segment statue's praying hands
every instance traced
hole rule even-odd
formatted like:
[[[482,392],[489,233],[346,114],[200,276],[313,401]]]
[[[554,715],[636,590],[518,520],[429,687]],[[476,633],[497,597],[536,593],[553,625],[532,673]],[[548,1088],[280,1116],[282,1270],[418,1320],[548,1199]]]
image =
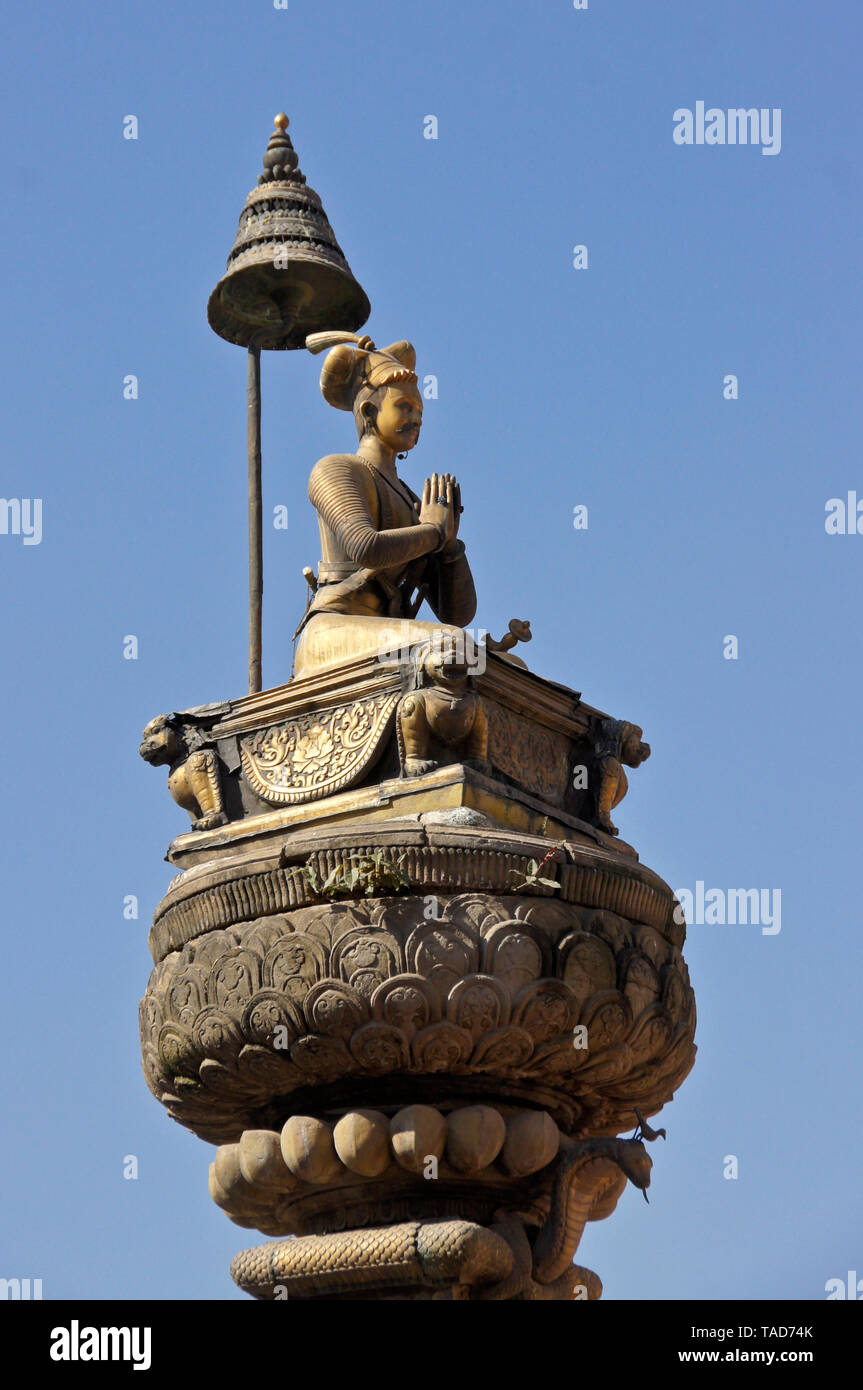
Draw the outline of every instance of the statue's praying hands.
[[[419,506],[419,524],[431,524],[438,528],[442,536],[442,546],[450,545],[457,538],[461,508],[460,487],[454,476],[448,473],[439,475],[435,473],[425,480],[421,502]]]

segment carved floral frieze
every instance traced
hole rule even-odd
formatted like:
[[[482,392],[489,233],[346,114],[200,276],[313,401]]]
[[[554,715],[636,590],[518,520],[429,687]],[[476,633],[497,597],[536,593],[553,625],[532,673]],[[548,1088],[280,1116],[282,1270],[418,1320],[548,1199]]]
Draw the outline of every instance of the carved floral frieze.
[[[488,723],[488,757],[491,765],[520,785],[554,804],[561,804],[566,789],[571,748],[570,740],[534,722],[528,721],[496,702],[486,700]]]
[[[256,793],[269,803],[281,805],[306,803],[330,795],[354,784],[373,763],[390,728],[399,696],[390,692],[340,705],[328,711],[314,711],[299,715],[289,722],[271,726],[241,740],[241,760],[246,778]]]
[[[617,1133],[630,1121],[635,1103],[651,1114],[671,1097],[694,1061],[694,999],[681,953],[653,928],[602,912],[534,898],[500,900],[485,894],[461,894],[447,900],[439,916],[426,921],[420,900],[381,899],[307,907],[208,933],[165,958],[154,971],[140,1010],[144,1067],[150,1088],[176,1118],[206,1139],[229,1142],[257,1123],[266,1106],[300,1088],[332,1084],[358,1077],[387,1079],[395,1074],[455,1077],[490,1094],[540,1094],[565,1128],[588,1134]]]

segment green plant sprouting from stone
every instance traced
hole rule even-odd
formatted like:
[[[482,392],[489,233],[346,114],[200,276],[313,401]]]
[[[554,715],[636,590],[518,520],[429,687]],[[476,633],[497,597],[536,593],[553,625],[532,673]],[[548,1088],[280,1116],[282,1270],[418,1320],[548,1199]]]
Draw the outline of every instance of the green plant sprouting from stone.
[[[377,849],[351,856],[335,865],[325,877],[321,877],[312,856],[304,865],[294,869],[293,873],[304,879],[315,896],[324,899],[344,897],[387,895],[410,891],[410,879],[402,864],[407,856],[403,854],[394,860],[388,857],[383,850]]]
[[[512,885],[513,891],[519,891],[527,887],[533,888],[540,887],[546,887],[557,891],[562,885],[556,880],[544,877],[541,873],[542,869],[553,859],[557,852],[557,846],[552,846],[540,861],[532,858],[528,861],[527,871],[521,881]],[[519,870],[511,870],[512,874],[517,874]]]

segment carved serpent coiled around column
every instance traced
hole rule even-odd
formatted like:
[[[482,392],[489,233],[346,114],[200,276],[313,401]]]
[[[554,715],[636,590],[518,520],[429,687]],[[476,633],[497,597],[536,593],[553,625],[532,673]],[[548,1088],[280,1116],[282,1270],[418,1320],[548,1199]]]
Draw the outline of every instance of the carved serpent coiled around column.
[[[491,1229],[506,1241],[513,1253],[513,1269],[509,1276],[499,1284],[479,1290],[478,1299],[490,1301],[569,1301],[573,1299],[576,1287],[581,1286],[588,1301],[597,1301],[602,1295],[602,1282],[593,1271],[577,1265],[569,1265],[562,1275],[548,1283],[541,1283],[534,1276],[533,1252],[524,1222],[519,1214],[508,1213],[503,1209],[497,1213]]]
[[[533,1254],[534,1277],[542,1284],[548,1284],[564,1275],[569,1269],[588,1219],[600,1219],[613,1209],[628,1179],[643,1192],[649,1184],[652,1162],[640,1140],[600,1139],[577,1143],[563,1139],[563,1149],[553,1187],[549,1214],[534,1243]]]
[[[532,1246],[521,1215],[501,1208],[490,1228],[461,1220],[419,1222],[300,1238],[240,1252],[230,1268],[237,1284],[257,1298],[276,1298],[282,1288],[286,1297],[329,1297],[354,1291],[440,1285],[478,1286],[475,1296],[485,1300],[569,1300],[580,1285],[589,1301],[601,1297],[601,1282],[592,1271],[571,1263],[588,1219],[601,1219],[613,1210],[628,1179],[643,1192],[650,1183],[651,1160],[640,1140],[601,1139],[578,1142],[566,1140],[554,1179],[549,1212]]]
[[[507,1241],[513,1255],[513,1268],[505,1280],[481,1290],[477,1296],[483,1300],[504,1301],[571,1300],[579,1286],[588,1301],[601,1298],[602,1282],[592,1270],[571,1263],[587,1221],[609,1216],[629,1179],[644,1192],[650,1181],[651,1161],[639,1140],[602,1139],[576,1142],[563,1137],[547,1216],[531,1246],[526,1215],[500,1208],[490,1229]]]
[[[497,1233],[468,1221],[452,1220],[428,1223],[411,1222],[385,1227],[359,1229],[319,1236],[300,1237],[238,1252],[231,1265],[231,1274],[238,1286],[259,1299],[289,1298],[331,1297],[355,1291],[479,1284],[502,1281],[512,1269],[512,1254],[506,1242]]]

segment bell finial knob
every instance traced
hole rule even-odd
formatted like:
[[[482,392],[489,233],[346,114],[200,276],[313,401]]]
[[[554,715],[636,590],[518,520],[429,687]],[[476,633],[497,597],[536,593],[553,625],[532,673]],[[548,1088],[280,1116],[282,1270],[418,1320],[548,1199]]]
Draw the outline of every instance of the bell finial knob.
[[[280,181],[289,179],[304,182],[303,176],[298,172],[298,157],[286,132],[289,124],[289,117],[283,111],[274,117],[274,131],[270,138],[263,160],[263,171],[258,177],[257,181],[259,185],[275,181]]]

